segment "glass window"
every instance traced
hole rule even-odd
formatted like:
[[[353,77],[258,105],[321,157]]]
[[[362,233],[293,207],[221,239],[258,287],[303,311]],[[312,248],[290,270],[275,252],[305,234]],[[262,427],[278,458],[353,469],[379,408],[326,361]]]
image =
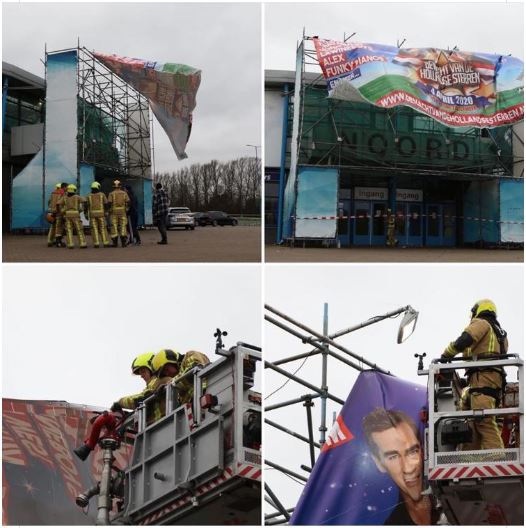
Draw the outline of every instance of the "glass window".
[[[365,236],[369,236],[369,208],[361,207],[356,208],[355,213],[356,217],[355,224],[356,235]]]
[[[421,236],[421,205],[417,204],[410,204],[409,207],[409,236]]]
[[[406,204],[397,204],[396,210],[395,223],[395,232],[397,236],[403,237],[405,236],[406,224]]]
[[[386,208],[385,204],[375,203],[373,205],[373,236],[381,236],[385,235],[386,231],[386,222],[385,220]]]
[[[439,206],[429,206],[428,209],[427,225],[428,227],[427,232],[428,236],[438,237],[440,235],[439,228]]]

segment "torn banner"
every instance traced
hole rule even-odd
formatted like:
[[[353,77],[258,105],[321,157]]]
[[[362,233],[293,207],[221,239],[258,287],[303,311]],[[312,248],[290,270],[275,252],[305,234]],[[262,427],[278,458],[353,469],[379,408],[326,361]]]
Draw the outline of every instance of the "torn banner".
[[[87,436],[91,426],[90,420],[98,409],[91,407],[55,401],[46,401],[2,399],[2,525],[74,525],[95,524],[97,509],[92,506],[86,514],[74,501],[77,495],[93,485],[99,479],[102,466],[102,450],[97,448],[84,463],[73,454],[73,449],[81,444]],[[116,465],[122,469],[127,467],[131,450],[127,444],[122,444],[119,450],[115,451]]]
[[[423,449],[421,445],[423,426],[419,418],[420,410],[427,405],[427,388],[375,371],[366,371],[359,375],[320,453],[291,519],[292,525],[354,525],[411,524],[406,504],[415,504],[420,500],[423,484]],[[433,524],[433,514],[429,503],[429,524]]]
[[[492,128],[521,121],[524,115],[524,63],[515,57],[484,53],[461,52],[457,50],[443,50],[435,48],[402,48],[370,43],[342,42],[313,38],[317,57],[327,83],[329,97],[345,100],[356,100],[356,93],[372,104],[385,108],[390,108],[401,105],[413,108],[450,127],[467,127]]]
[[[135,58],[123,57],[112,54],[95,52],[94,56],[107,67],[148,99],[154,114],[168,136],[179,160],[187,158],[185,150],[190,135],[192,124],[192,113],[196,105],[196,96],[201,80],[201,70],[183,64],[163,63]]]

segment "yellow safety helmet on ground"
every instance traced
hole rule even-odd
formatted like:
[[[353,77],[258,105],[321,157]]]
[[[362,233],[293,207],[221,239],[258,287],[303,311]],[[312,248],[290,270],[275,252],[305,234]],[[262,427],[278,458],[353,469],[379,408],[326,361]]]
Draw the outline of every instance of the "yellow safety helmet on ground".
[[[487,299],[483,299],[476,302],[471,309],[472,318],[476,317],[483,312],[490,312],[497,316],[497,309],[495,304],[491,300]]]
[[[101,186],[99,182],[95,181],[91,183],[91,189],[96,189],[100,190]]]
[[[141,367],[145,367],[149,369],[153,373],[152,361],[155,355],[153,352],[149,352],[142,354],[138,355],[133,361],[131,366],[133,375],[139,375],[139,370]]]
[[[164,366],[171,363],[172,364],[178,365],[182,362],[182,357],[180,353],[174,350],[168,349],[163,349],[155,355],[152,361],[152,365],[155,373],[159,374]]]
[[[55,189],[61,189],[61,183],[57,183],[56,185],[55,183]]]
[[[120,180],[114,180],[113,185],[116,188],[120,187],[121,184]]]
[[[76,185],[72,184],[69,184],[67,187],[67,192],[76,192],[77,190],[77,189]]]

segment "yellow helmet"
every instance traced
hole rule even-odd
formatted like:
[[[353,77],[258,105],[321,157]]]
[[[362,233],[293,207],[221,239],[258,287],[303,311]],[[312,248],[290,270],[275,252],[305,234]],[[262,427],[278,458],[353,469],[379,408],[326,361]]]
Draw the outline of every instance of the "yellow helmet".
[[[155,373],[159,374],[164,366],[168,364],[173,364],[178,365],[182,362],[182,357],[180,353],[174,350],[168,349],[163,349],[155,355],[152,361],[152,365]]]
[[[55,183],[55,189],[61,189],[61,183],[57,183],[56,185]]]
[[[153,352],[146,352],[148,353],[141,354],[134,359],[131,366],[132,370],[132,373],[138,375],[140,367],[147,367],[152,373],[153,371],[152,361],[155,355]]]
[[[91,183],[91,189],[99,189],[100,191],[101,186],[99,182],[95,181]]]
[[[72,184],[69,184],[67,187],[67,192],[76,192],[77,190],[77,189],[76,185]]]
[[[491,300],[487,299],[483,299],[476,302],[471,309],[472,318],[476,317],[483,312],[490,312],[497,316],[497,309],[495,304]]]
[[[120,180],[114,180],[113,185],[116,188],[120,187],[121,184]]]

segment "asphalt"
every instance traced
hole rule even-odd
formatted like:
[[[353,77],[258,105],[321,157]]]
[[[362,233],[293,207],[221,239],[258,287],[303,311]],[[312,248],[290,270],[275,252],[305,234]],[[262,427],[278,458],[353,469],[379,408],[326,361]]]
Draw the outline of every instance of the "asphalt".
[[[87,235],[88,249],[74,249],[47,247],[46,235],[23,235],[3,234],[3,262],[184,262],[261,262],[261,228],[257,226],[208,226],[204,227],[196,227],[194,231],[172,230],[168,231],[168,245],[157,245],[160,238],[158,231],[153,229],[144,230],[140,232],[142,242],[141,246],[130,246],[123,248],[93,248],[91,238]]]
[[[457,248],[388,248],[384,247],[374,248],[311,248],[272,246],[265,246],[265,262],[273,263],[300,262],[310,263],[347,262],[386,263],[409,263],[413,262],[436,263],[448,262],[471,263],[524,263],[524,251],[520,249],[479,249]]]

